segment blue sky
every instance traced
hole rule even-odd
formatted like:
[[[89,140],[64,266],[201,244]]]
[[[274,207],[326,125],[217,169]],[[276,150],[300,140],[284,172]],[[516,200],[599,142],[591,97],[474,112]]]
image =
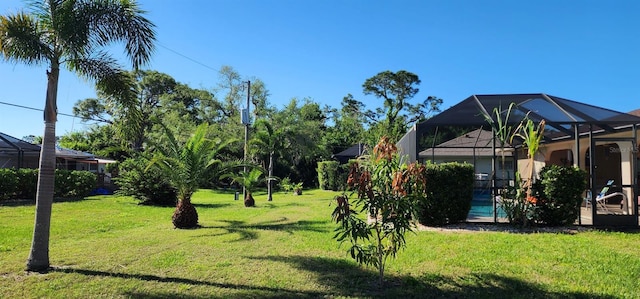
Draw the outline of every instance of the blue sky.
[[[264,81],[271,94],[269,101],[281,109],[292,98],[310,98],[317,102],[338,108],[343,97],[349,93],[372,108],[382,105],[380,100],[362,94],[362,83],[379,72],[405,70],[416,73],[422,81],[414,101],[422,100],[431,95],[443,98],[443,110],[474,94],[521,93],[545,93],[624,112],[640,108],[640,0],[599,1],[477,1],[473,0],[399,1],[329,0],[325,1],[285,0],[198,1],[139,0],[141,7],[148,11],[147,17],[157,25],[158,48],[148,68],[169,74],[177,80],[196,88],[213,89],[218,81],[218,69],[225,64],[231,66],[246,79],[258,78]],[[1,61],[0,66],[0,101],[38,108],[43,108],[46,87],[45,66],[27,66]],[[0,131],[19,138],[28,135],[43,135],[42,113],[0,104]],[[70,114],[75,101],[95,96],[92,85],[66,72],[61,74],[58,98],[59,112]],[[85,125],[77,119],[59,116],[57,135],[85,129]],[[22,0],[0,0],[0,14],[4,15],[25,6]],[[118,56],[123,52],[120,47],[113,52]]]

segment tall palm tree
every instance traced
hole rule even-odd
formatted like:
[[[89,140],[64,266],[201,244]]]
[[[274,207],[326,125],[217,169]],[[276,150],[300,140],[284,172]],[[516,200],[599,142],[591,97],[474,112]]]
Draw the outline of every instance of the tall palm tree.
[[[96,81],[99,88],[116,93],[127,93],[128,81],[125,73],[115,59],[105,51],[105,47],[115,42],[124,42],[125,52],[135,68],[147,62],[153,51],[155,38],[154,25],[144,17],[144,11],[140,10],[135,0],[34,0],[29,2],[30,13],[20,12],[0,17],[0,51],[6,60],[33,65],[47,65],[47,87],[44,114],[45,127],[39,166],[39,174],[37,187],[35,224],[32,244],[26,270],[41,271],[49,268],[49,248],[50,224],[54,185],[55,151],[55,124],[57,120],[57,92],[60,67],[64,67],[82,77]]]
[[[213,166],[221,163],[221,161],[216,159],[217,154],[233,140],[229,140],[225,142],[215,142],[205,137],[208,131],[208,125],[205,123],[196,128],[195,133],[188,139],[184,145],[179,143],[173,134],[164,124],[163,127],[168,138],[168,146],[164,147],[160,147],[151,161],[149,167],[154,166],[160,167],[178,193],[178,202],[172,218],[173,223],[176,228],[195,228],[198,224],[198,214],[191,202],[191,196],[198,190],[207,171]]]
[[[275,179],[273,175],[274,165],[274,159],[277,151],[282,148],[282,139],[285,133],[282,129],[275,130],[269,121],[264,120],[266,119],[261,119],[256,122],[255,127],[264,129],[256,132],[253,139],[250,142],[254,151],[260,154],[268,156],[268,164],[267,169],[268,173],[267,184],[268,201],[272,201],[272,183]]]

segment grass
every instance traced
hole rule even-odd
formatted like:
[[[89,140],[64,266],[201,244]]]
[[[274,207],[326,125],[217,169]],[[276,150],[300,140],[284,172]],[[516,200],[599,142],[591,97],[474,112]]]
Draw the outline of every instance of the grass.
[[[173,208],[141,206],[130,197],[96,196],[84,200],[55,203],[53,209],[50,254],[53,270],[47,273],[29,273],[24,271],[33,229],[34,205],[0,205],[0,297],[5,298],[281,298],[368,298],[372,297],[403,298],[640,298],[640,236],[633,232],[582,231],[575,234],[551,233],[469,232],[421,231],[408,235],[408,247],[389,263],[385,287],[377,287],[375,269],[358,266],[346,255],[346,246],[340,247],[332,238],[335,225],[330,220],[332,192],[306,189],[301,197],[277,193],[272,202],[267,202],[264,194],[256,195],[256,208],[244,208],[242,201],[233,201],[233,194],[201,190],[194,197],[202,227],[194,230],[178,230],[173,228],[170,220]]]

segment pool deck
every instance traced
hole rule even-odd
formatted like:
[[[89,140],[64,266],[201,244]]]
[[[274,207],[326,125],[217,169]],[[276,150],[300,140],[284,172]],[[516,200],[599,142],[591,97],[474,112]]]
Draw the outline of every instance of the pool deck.
[[[593,225],[592,211],[590,207],[581,206],[580,222],[576,221],[575,225]],[[607,204],[607,211],[601,208],[597,210],[598,214],[620,215],[624,214],[622,209],[619,204]],[[467,222],[472,223],[494,223],[495,221],[494,216],[483,216],[471,215],[467,218]],[[497,223],[509,223],[506,217],[497,217]]]

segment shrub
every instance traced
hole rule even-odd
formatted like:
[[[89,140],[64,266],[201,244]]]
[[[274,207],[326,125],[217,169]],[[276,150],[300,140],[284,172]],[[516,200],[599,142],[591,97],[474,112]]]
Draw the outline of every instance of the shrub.
[[[418,203],[418,219],[421,224],[438,226],[465,221],[471,208],[471,202],[473,198],[474,168],[471,164],[452,163],[434,164],[427,164],[426,169],[426,197],[422,198]]]
[[[158,168],[154,167],[146,169],[149,164],[148,160],[144,158],[130,158],[119,164],[119,176],[114,179],[115,184],[119,187],[118,194],[131,196],[138,200],[143,204],[166,206],[175,206],[177,202],[177,193],[163,174]]]
[[[339,171],[340,165],[338,161],[322,161],[318,163],[318,169],[317,167],[319,187],[324,190],[334,190],[334,191],[338,190]]]
[[[56,169],[55,174],[54,197],[73,198],[80,198],[88,196],[95,187],[96,187],[97,175],[89,171],[65,170]]]
[[[17,169],[16,174],[18,178],[18,183],[16,191],[16,198],[23,199],[35,199],[37,190],[38,169],[21,168],[23,169]]]
[[[579,216],[580,206],[582,202],[582,194],[587,187],[587,183],[586,179],[587,175],[585,171],[575,167],[566,167],[554,165],[549,165],[542,168],[539,174],[540,178],[534,189],[538,191],[537,206],[535,219],[540,223],[552,226],[565,225],[573,224]]]
[[[10,198],[21,199],[35,199],[37,189],[38,169],[20,169],[16,170],[10,169],[0,169],[0,199],[6,199]],[[79,198],[88,196],[95,187],[97,176],[89,171],[73,171],[56,169],[54,176],[55,183],[54,188],[54,197],[73,198]]]
[[[302,190],[303,184],[302,182],[295,183],[290,180],[291,179],[287,177],[283,179],[282,179],[280,183],[281,188],[286,192],[293,192],[294,195],[300,195],[302,194]]]
[[[17,189],[18,183],[18,178],[14,169],[6,168],[0,168],[0,200],[4,200],[9,199],[13,197]]]

